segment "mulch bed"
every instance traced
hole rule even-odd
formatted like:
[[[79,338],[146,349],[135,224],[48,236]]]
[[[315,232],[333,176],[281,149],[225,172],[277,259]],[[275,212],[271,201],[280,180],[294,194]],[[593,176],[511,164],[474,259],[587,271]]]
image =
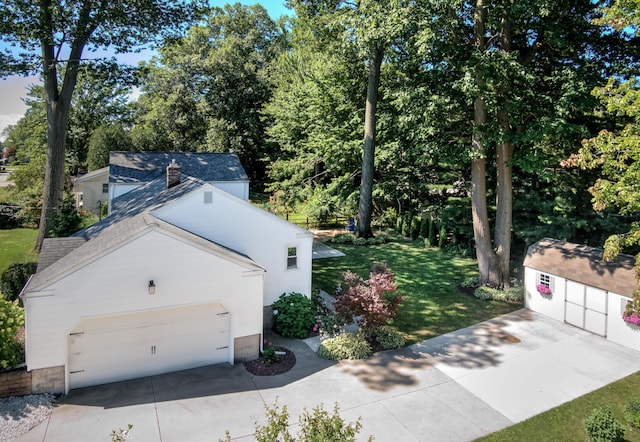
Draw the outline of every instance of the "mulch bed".
[[[256,376],[271,376],[285,373],[294,367],[296,363],[296,359],[294,353],[285,347],[275,346],[276,351],[281,351],[286,353],[284,355],[280,355],[277,362],[267,365],[260,358],[244,362],[244,365],[247,371]]]

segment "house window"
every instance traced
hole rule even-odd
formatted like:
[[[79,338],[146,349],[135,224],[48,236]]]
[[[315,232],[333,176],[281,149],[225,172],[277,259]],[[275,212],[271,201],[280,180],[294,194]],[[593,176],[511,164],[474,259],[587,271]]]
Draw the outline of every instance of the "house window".
[[[103,183],[102,186],[102,193],[108,193],[108,183]]]
[[[540,275],[539,273],[539,279],[538,284],[546,286],[547,288],[551,288],[551,279],[550,275],[541,273]]]
[[[293,269],[297,268],[297,248],[295,247],[288,247],[287,252],[287,269]]]

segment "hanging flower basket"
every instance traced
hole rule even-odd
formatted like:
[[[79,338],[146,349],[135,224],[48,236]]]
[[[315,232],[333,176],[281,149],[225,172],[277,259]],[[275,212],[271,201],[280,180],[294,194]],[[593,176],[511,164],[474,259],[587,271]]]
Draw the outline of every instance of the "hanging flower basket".
[[[547,286],[543,284],[538,284],[536,287],[537,290],[541,295],[546,296],[552,296],[552,290]]]
[[[624,310],[622,314],[622,319],[627,323],[640,326],[640,297],[638,293],[634,293],[633,299],[627,302]]]

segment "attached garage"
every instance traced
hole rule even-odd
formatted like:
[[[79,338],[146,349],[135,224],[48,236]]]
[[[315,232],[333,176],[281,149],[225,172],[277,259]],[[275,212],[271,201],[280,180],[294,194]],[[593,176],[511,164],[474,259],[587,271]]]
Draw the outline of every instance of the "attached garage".
[[[71,389],[212,364],[227,362],[229,358],[229,312],[219,304],[208,304],[107,317],[84,319],[69,333],[69,352],[68,373],[69,385]]]
[[[546,238],[529,247],[524,263],[525,287],[525,307],[637,350],[640,350],[640,327],[624,322],[622,316],[626,302],[630,300],[637,285],[634,268],[635,258],[627,255],[621,255],[614,261],[604,261],[601,249]]]

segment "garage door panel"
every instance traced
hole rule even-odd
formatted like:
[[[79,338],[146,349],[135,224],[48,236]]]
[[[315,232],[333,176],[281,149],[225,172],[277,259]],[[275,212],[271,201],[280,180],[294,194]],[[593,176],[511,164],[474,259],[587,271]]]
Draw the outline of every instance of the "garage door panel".
[[[607,316],[605,314],[591,310],[585,310],[585,324],[584,328],[588,331],[595,334],[602,336],[606,336],[606,322]]]
[[[584,305],[585,301],[584,299],[585,287],[583,284],[577,283],[573,281],[568,280],[566,284],[566,301],[575,304],[582,306]]]
[[[586,287],[586,308],[601,313],[607,313],[607,292],[603,290],[592,287]]]
[[[567,302],[565,305],[565,321],[570,324],[584,329],[584,307]]]
[[[82,321],[69,337],[69,366],[70,388],[76,388],[180,370],[200,366],[229,361],[229,316],[221,305],[215,304],[203,306],[197,306],[116,316],[109,318],[100,318]]]

